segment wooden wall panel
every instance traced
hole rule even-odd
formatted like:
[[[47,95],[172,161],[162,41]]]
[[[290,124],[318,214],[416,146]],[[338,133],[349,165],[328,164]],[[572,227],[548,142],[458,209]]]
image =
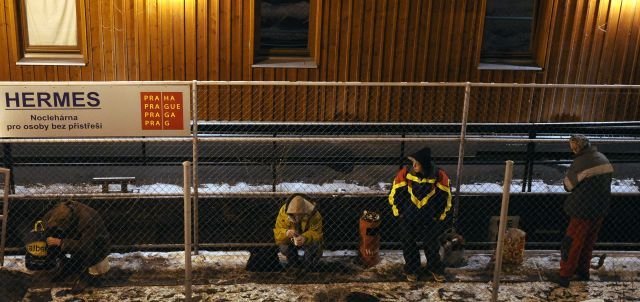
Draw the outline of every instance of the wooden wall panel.
[[[0,49],[9,49],[8,43],[10,38],[9,31],[7,25],[6,16],[8,7],[4,4],[0,6]],[[11,79],[11,69],[9,68],[11,60],[10,53],[7,51],[0,54],[0,72],[0,79]]]
[[[87,65],[83,67],[15,65],[20,48],[17,44],[15,0],[3,0],[0,10],[0,80],[4,81],[211,80],[402,82],[484,82],[622,84],[640,84],[640,3],[635,0],[544,0],[538,19],[545,33],[538,40],[542,71],[478,70],[485,1],[459,0],[321,0],[318,68],[305,69],[252,67],[253,57],[251,10],[255,0],[180,0],[172,1],[150,0],[86,0]],[[459,122],[464,94],[461,89],[365,87],[356,88],[314,87],[225,87],[201,87],[199,118],[212,120],[299,121],[372,121]],[[640,120],[638,92],[621,90],[491,88],[473,92],[470,117],[473,122],[534,122]],[[407,107],[416,108],[414,114],[408,115]]]

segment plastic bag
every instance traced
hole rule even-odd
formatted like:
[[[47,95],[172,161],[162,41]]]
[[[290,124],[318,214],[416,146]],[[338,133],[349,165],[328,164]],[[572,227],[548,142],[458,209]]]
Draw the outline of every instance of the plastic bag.
[[[514,264],[518,265],[523,263],[524,259],[525,244],[526,238],[526,234],[523,230],[516,228],[507,228],[505,232],[503,251],[503,264]]]
[[[44,225],[42,221],[38,221],[34,224],[34,228],[26,235],[25,242],[26,255],[25,256],[25,266],[30,270],[48,270],[53,268],[56,264],[53,255],[49,253],[46,241],[46,235]]]

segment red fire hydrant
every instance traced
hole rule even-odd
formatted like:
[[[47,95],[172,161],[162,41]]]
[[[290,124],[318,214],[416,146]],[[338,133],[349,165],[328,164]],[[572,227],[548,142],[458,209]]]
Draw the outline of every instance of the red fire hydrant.
[[[374,266],[380,262],[380,253],[379,255],[381,235],[380,234],[380,216],[378,213],[365,210],[359,221],[359,232],[360,236],[359,253],[361,261],[366,268]]]

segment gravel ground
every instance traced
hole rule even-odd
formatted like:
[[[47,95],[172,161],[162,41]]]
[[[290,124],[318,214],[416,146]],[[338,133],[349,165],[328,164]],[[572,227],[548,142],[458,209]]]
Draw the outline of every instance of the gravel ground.
[[[358,265],[353,251],[340,251],[326,252],[323,259],[325,268],[303,274],[286,272],[247,272],[244,268],[249,252],[207,252],[192,256],[193,277],[193,301],[490,301],[492,296],[491,254],[481,252],[467,252],[467,265],[459,268],[447,268],[448,282],[438,283],[423,276],[420,281],[412,283],[405,282],[401,273],[402,257],[398,251],[383,251],[382,262],[366,270]],[[0,271],[2,301],[21,301],[25,302],[46,301],[119,301],[123,302],[146,301],[184,301],[184,253],[135,252],[124,254],[112,254],[109,259],[112,267],[101,287],[88,289],[82,293],[73,296],[69,291],[72,282],[52,283],[47,282],[46,273],[25,271],[22,256],[10,256]],[[503,266],[504,270],[499,291],[499,301],[640,301],[640,263],[636,254],[625,252],[610,252],[604,266],[597,270],[592,270],[592,279],[588,282],[573,282],[569,288],[560,288],[547,281],[547,276],[557,270],[559,254],[553,251],[528,252],[523,264],[516,266]]]

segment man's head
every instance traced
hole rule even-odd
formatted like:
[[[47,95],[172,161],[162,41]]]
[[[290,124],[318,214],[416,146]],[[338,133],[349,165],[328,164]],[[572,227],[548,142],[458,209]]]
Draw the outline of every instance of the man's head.
[[[425,173],[431,169],[431,151],[429,147],[425,147],[410,155],[408,157],[412,162],[413,170],[417,173]]]
[[[569,141],[571,150],[575,155],[586,148],[590,147],[590,143],[589,139],[585,136],[581,134],[572,134]]]
[[[48,229],[52,229],[67,230],[71,226],[73,218],[73,210],[67,202],[63,202],[58,204],[51,210],[50,214],[51,214],[45,223]]]
[[[303,217],[312,213],[315,207],[313,203],[309,200],[307,196],[299,194],[295,194],[291,199],[286,210],[286,212],[292,220],[297,222],[301,221],[302,217]]]

